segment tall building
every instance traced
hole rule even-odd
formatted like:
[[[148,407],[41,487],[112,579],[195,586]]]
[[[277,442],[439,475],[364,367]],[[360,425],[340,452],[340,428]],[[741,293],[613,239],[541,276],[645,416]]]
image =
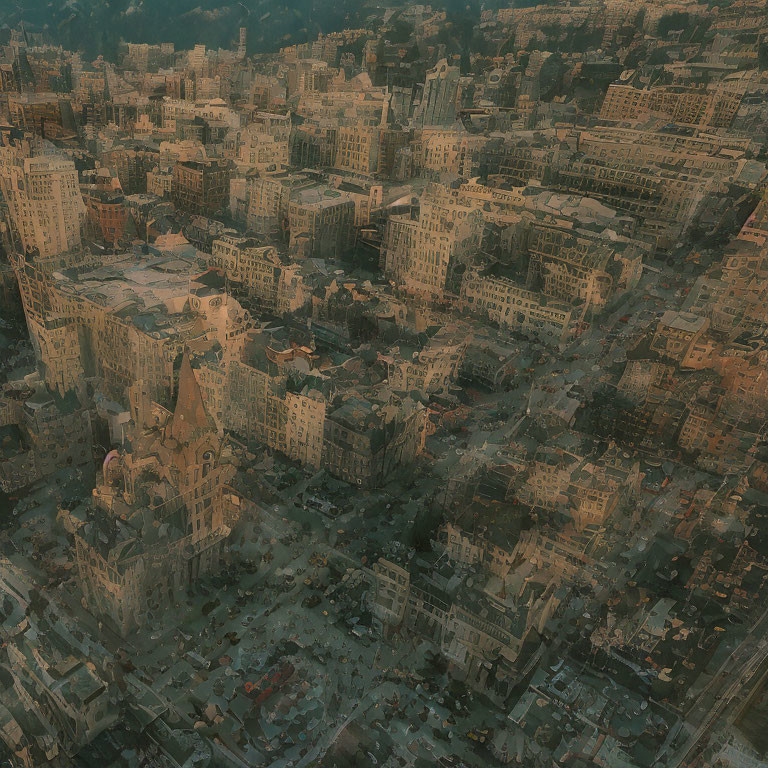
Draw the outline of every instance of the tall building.
[[[193,49],[188,54],[189,69],[197,75],[198,77],[203,75],[207,57],[206,46],[203,44],[196,44]]]
[[[4,145],[0,146],[0,189],[8,206],[12,227],[18,239],[16,246],[25,251],[36,249],[40,257],[46,258],[79,249],[81,245],[81,226],[84,221],[86,210],[79,187],[77,169],[72,161],[56,155],[44,153],[44,147],[41,143],[9,137]]]
[[[72,129],[71,116],[71,108],[65,99],[54,93],[29,93],[8,95],[8,108],[13,124],[44,137],[58,134],[63,131],[65,121],[69,116],[68,127]]]
[[[239,38],[237,54],[239,59],[246,59],[247,41],[247,31],[246,27],[240,27],[239,32]]]
[[[201,390],[186,354],[180,368],[177,400],[173,414],[155,404],[137,388],[132,393],[133,434],[125,449],[110,452],[104,461],[102,482],[94,491],[88,520],[75,534],[79,578],[88,607],[96,615],[107,617],[123,632],[145,624],[149,612],[163,610],[179,600],[184,590],[202,575],[216,570],[224,553],[224,544],[231,530],[226,523],[233,511],[223,490],[234,469],[222,459],[223,442],[204,406]]]
[[[456,104],[460,75],[459,67],[448,66],[446,59],[441,59],[433,69],[427,72],[424,85],[421,102],[415,113],[415,121],[418,126],[438,125],[452,122],[456,116]]]
[[[380,132],[379,127],[368,127],[355,124],[354,125],[340,126],[337,133],[337,146],[335,155],[336,167],[343,170],[369,175],[377,171],[379,150]]]
[[[348,194],[323,186],[315,186],[296,193],[291,199],[288,208],[288,214],[291,251],[305,257],[314,257],[327,258],[345,252],[354,243],[354,231],[355,207],[354,202]]]
[[[10,260],[16,274],[31,340],[42,373],[48,386],[61,394],[74,389],[78,383],[75,362],[78,358],[76,329],[64,322],[57,308],[51,305],[48,287],[53,272],[80,264],[84,259],[81,234],[86,212],[78,181],[78,176],[73,162],[53,154],[44,154],[45,145],[30,135],[6,134],[0,144],[0,190],[7,206],[9,229]]]
[[[173,170],[172,199],[175,206],[188,213],[206,215],[212,214],[227,206],[229,195],[229,182],[230,172],[224,163],[212,160],[207,162],[188,161],[176,163]]]
[[[479,210],[468,201],[462,200],[449,188],[433,184],[428,187],[422,196],[418,219],[405,215],[391,215],[386,224],[382,246],[382,258],[385,274],[410,292],[441,297],[446,292],[458,295],[464,265],[476,251],[480,241],[482,222]]]

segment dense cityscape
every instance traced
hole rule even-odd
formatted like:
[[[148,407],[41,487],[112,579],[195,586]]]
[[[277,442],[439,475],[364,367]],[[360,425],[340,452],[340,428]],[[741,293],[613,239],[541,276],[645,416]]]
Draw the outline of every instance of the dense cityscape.
[[[179,16],[180,33],[202,41],[237,16],[224,46],[155,41],[174,24],[91,51],[122,32],[105,29],[107,11],[137,20],[163,3],[116,3],[65,3],[71,22],[16,19],[0,28],[0,765],[4,768],[430,768],[764,768],[768,767],[768,8],[763,0],[604,0],[452,6],[362,4],[311,13],[267,3],[199,8]]]

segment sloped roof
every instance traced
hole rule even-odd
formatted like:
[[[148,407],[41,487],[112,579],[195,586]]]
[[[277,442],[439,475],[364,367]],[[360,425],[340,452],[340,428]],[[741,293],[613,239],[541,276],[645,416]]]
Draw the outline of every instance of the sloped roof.
[[[188,354],[184,353],[179,375],[179,385],[176,405],[170,431],[172,437],[181,443],[190,441],[199,431],[215,431],[215,427],[205,408],[200,388],[190,363]]]

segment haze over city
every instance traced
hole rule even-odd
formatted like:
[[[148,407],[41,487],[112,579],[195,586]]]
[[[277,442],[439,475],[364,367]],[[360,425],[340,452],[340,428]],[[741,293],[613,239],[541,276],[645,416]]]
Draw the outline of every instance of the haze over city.
[[[394,3],[147,0],[25,0],[0,6],[0,768],[553,768],[768,768],[768,167],[768,6],[759,0]]]

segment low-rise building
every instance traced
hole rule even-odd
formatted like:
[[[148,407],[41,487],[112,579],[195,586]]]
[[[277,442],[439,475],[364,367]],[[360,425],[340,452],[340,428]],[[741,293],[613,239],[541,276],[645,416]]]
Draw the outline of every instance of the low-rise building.
[[[706,318],[690,313],[667,310],[660,320],[649,347],[661,357],[678,361],[682,361],[699,341],[709,328],[709,322]]]
[[[484,273],[478,270],[468,270],[463,278],[458,306],[464,312],[486,318],[502,327],[511,328],[528,335],[534,336],[544,342],[553,345],[563,344],[573,337],[578,328],[581,312],[570,304],[549,298],[545,295],[522,287],[509,278],[489,272]]]
[[[284,285],[283,274],[284,260],[280,257],[276,248],[272,246],[259,246],[254,239],[226,235],[213,242],[212,255],[209,261],[209,265],[222,269],[232,283],[241,285],[249,295],[255,297],[264,309],[271,312],[278,312],[282,305],[281,290]]]

